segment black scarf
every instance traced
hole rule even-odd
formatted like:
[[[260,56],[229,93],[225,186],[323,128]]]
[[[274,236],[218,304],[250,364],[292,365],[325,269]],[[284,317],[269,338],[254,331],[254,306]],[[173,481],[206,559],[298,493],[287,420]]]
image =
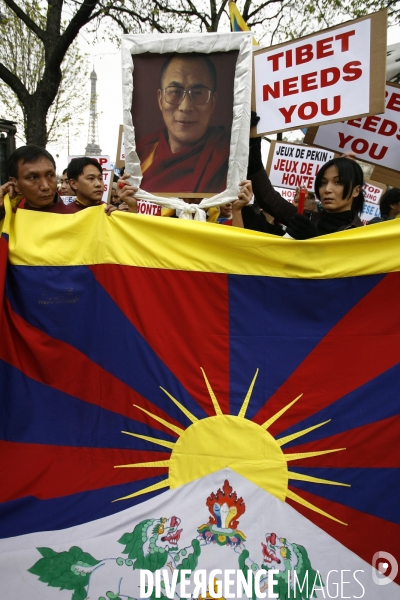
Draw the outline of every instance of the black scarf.
[[[333,233],[351,224],[354,218],[354,214],[352,210],[335,213],[330,213],[326,211],[323,211],[317,224],[318,235],[324,235],[328,234]]]

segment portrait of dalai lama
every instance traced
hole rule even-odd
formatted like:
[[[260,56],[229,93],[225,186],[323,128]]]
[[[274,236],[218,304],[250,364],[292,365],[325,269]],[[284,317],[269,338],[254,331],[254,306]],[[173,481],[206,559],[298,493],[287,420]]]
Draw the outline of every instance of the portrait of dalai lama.
[[[175,54],[167,58],[162,66],[157,94],[158,105],[164,124],[163,128],[141,138],[137,144],[137,153],[140,160],[143,177],[141,188],[149,192],[216,193],[225,190],[228,166],[230,137],[223,126],[211,126],[210,122],[217,103],[217,75],[215,66],[210,57],[205,54]]]

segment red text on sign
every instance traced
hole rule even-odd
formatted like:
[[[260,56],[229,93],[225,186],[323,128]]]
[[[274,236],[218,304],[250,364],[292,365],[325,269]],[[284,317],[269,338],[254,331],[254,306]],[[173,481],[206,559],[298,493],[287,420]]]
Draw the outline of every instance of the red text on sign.
[[[267,56],[267,60],[272,63],[272,71],[277,71],[281,68],[288,68],[309,62],[315,59],[321,59],[333,55],[337,52],[345,52],[349,50],[349,40],[351,36],[355,35],[355,29],[347,32],[342,33],[319,40],[315,43],[315,48],[312,43],[307,43],[294,49],[289,49],[284,52],[280,52]]]

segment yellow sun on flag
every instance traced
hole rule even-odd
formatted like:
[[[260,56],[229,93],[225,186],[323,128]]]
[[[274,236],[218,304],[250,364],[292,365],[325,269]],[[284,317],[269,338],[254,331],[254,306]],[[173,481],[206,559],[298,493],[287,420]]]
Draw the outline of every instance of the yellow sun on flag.
[[[175,425],[137,405],[133,405],[180,436],[173,442],[125,431],[122,433],[154,443],[170,449],[172,454],[168,460],[119,465],[114,468],[168,467],[168,478],[117,500],[123,500],[167,487],[173,489],[225,468],[229,468],[282,501],[288,498],[312,510],[344,525],[346,524],[314,505],[308,502],[288,488],[288,480],[298,480],[330,485],[350,487],[349,484],[318,478],[289,471],[288,462],[340,451],[346,448],[341,448],[312,452],[290,454],[282,452],[282,446],[329,422],[329,420],[276,440],[268,431],[269,427],[301,398],[301,394],[260,426],[245,418],[246,413],[259,370],[257,369],[240,410],[237,416],[223,414],[217,399],[203,369],[201,369],[215,412],[215,416],[198,419],[161,386],[163,391],[191,422],[190,426],[184,429]]]

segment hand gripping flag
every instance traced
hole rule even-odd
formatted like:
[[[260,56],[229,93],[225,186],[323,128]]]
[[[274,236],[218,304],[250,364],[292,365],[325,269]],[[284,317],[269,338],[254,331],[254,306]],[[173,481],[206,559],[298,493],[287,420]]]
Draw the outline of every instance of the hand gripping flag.
[[[391,600],[399,597],[400,479],[399,423],[400,313],[396,307],[400,296],[399,220],[300,242],[214,224],[187,222],[120,213],[107,217],[100,206],[74,215],[41,214],[30,211],[8,212],[0,241],[1,272],[0,361],[1,408],[0,589],[4,598],[26,599],[140,598],[139,570],[176,572],[218,568],[223,572],[192,597],[207,597],[227,568],[251,576],[274,569],[275,591],[280,599],[333,597],[336,589],[345,597]],[[269,591],[266,574],[260,583]]]

